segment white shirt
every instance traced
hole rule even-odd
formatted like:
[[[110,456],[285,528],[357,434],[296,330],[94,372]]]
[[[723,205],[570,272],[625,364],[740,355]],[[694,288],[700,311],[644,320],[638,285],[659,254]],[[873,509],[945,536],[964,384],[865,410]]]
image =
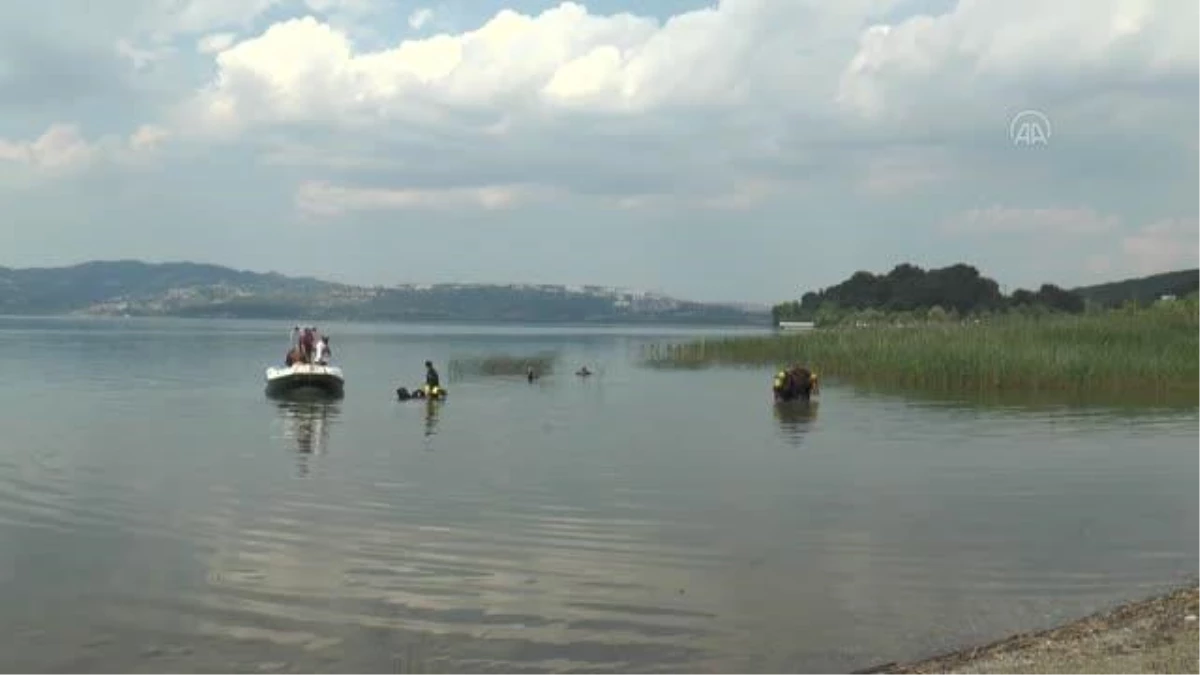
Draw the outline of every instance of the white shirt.
[[[315,361],[319,363],[323,362],[326,347],[324,342],[318,341],[315,346]]]

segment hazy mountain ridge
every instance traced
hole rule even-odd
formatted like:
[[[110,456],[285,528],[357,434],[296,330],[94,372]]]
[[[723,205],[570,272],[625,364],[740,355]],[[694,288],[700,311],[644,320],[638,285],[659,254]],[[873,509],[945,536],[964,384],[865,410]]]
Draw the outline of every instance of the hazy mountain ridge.
[[[1104,306],[1115,306],[1125,302],[1148,303],[1166,295],[1183,296],[1200,289],[1200,269],[1188,269],[1126,279],[1071,289],[1077,294],[1092,302]]]
[[[64,267],[15,269],[0,267],[0,313],[24,315],[75,314],[126,316],[156,316],[405,321],[618,322],[685,322],[731,324],[761,324],[769,321],[769,309],[681,300],[654,293],[591,285],[449,283],[384,286],[360,286],[278,274],[237,270],[217,265],[184,262],[160,263],[121,260],[97,261]]]

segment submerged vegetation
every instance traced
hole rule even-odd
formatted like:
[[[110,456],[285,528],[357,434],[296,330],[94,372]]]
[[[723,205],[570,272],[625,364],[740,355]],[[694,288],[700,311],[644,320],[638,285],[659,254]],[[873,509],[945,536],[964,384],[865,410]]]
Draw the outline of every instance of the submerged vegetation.
[[[466,376],[525,376],[531,368],[538,377],[552,372],[559,355],[555,352],[541,352],[528,355],[490,355],[485,357],[452,359],[448,365],[450,376],[456,378]]]
[[[697,368],[715,365],[780,366],[793,363],[808,365],[823,376],[863,383],[869,382],[947,390],[1001,390],[1129,393],[1196,396],[1200,379],[1197,300],[1195,292],[1183,299],[1078,314],[1015,311],[953,320],[945,313],[930,312],[918,322],[910,313],[903,322],[879,312],[875,321],[843,321],[831,327],[774,336],[708,339],[649,347],[644,355],[647,365],[668,368]]]

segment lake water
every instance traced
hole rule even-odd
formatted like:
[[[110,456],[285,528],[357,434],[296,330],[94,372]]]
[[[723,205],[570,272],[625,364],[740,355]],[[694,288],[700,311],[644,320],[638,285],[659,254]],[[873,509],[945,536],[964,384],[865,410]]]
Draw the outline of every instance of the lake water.
[[[265,322],[0,318],[0,664],[8,671],[701,671],[838,671],[917,657],[1042,626],[1194,578],[1198,564],[1197,409],[1163,410],[1049,406],[988,406],[871,394],[826,381],[818,406],[779,412],[770,402],[768,369],[652,372],[633,362],[640,343],[687,330],[325,325],[347,379],[346,397],[336,404],[279,404],[263,396],[263,369],[281,361],[291,325]],[[531,386],[521,377],[450,376],[449,358],[560,351],[559,371]],[[437,362],[451,396],[440,404],[394,401],[394,388],[420,384],[426,357]],[[571,375],[584,362],[598,373],[587,380]]]

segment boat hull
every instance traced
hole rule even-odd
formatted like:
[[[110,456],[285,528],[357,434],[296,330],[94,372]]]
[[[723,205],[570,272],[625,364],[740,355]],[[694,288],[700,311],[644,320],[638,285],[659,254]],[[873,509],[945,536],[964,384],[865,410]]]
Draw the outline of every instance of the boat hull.
[[[302,398],[342,398],[344,394],[344,379],[341,369],[333,366],[300,364],[287,367],[266,369],[266,394],[271,397]]]

